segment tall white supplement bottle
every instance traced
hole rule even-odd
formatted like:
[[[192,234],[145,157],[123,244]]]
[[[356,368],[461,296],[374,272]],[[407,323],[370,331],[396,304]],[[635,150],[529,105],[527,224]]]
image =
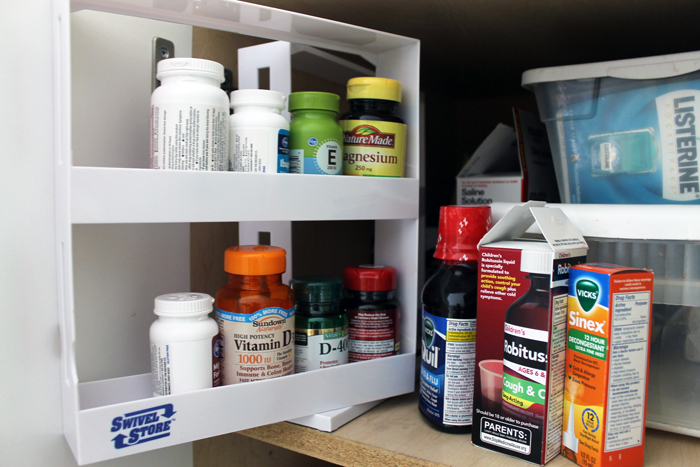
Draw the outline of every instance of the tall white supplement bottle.
[[[285,107],[286,98],[283,94],[276,91],[252,89],[232,91],[230,98],[230,104],[234,112],[230,117],[230,132],[229,147],[231,170],[238,172],[280,173],[289,173],[289,134],[290,124],[280,113]]]
[[[151,169],[179,170],[228,171],[228,128],[229,102],[226,94],[219,86],[224,80],[224,67],[220,64],[209,60],[188,58],[175,58],[159,61],[157,68],[157,77],[162,83],[153,93],[151,99]]]
[[[220,380],[218,325],[208,314],[212,311],[213,298],[207,294],[197,293],[173,293],[156,297],[154,312],[159,318],[150,326],[152,383],[154,396],[176,394],[218,386]]]

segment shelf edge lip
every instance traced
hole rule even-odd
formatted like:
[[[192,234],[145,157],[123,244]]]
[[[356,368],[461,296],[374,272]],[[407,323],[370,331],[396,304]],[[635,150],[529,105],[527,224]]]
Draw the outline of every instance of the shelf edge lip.
[[[71,224],[175,223],[210,222],[348,220],[386,220],[419,219],[419,206],[420,180],[413,178],[381,178],[292,174],[270,174],[223,172],[169,171],[145,169],[87,167],[72,167],[71,172]]]
[[[627,240],[673,240],[689,242],[700,241],[700,205],[684,205],[662,204],[647,205],[637,204],[561,204],[549,203],[546,207],[560,208],[585,237]],[[495,223],[513,206],[520,203],[495,202],[491,205]],[[679,225],[679,220],[688,221]]]
[[[341,28],[349,33],[354,32],[361,35],[373,35],[381,41],[379,45],[374,44],[377,40],[367,43],[367,39],[359,36],[352,41],[345,42],[323,36],[299,33],[292,30],[286,30],[279,26],[275,28],[265,25],[253,24],[236,19],[231,19],[214,14],[194,14],[190,8],[185,11],[168,10],[116,0],[70,0],[71,11],[92,10],[178,23],[233,32],[276,40],[280,40],[318,47],[324,46],[330,49],[363,55],[367,53],[378,55],[385,52],[421,43],[419,39],[318,17],[277,8],[239,1],[227,1],[229,5],[247,8],[251,12],[266,12],[284,16],[290,25],[295,20],[304,24],[308,22],[320,22],[328,27]],[[264,28],[265,34],[257,35],[253,33]],[[285,22],[278,18],[277,25]]]

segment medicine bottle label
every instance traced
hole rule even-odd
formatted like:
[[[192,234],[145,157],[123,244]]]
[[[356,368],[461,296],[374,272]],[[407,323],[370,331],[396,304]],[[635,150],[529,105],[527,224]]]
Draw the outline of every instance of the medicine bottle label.
[[[156,104],[152,106],[151,119],[152,142],[151,155],[151,167],[156,169],[181,170],[228,171],[228,122],[229,110],[224,107],[201,105],[169,104]]]
[[[401,123],[376,121],[350,120],[344,120],[340,122],[344,133],[343,175],[386,177],[404,177],[405,155],[406,125]]]
[[[400,308],[376,311],[347,310],[349,325],[349,336],[348,340],[349,362],[356,362],[397,355],[400,349],[400,330],[399,326]]]
[[[155,342],[151,341],[151,350],[152,386],[154,396],[171,395],[171,364],[170,345],[167,343]]]
[[[545,411],[549,331],[534,329],[514,325],[506,322],[504,331],[503,388],[503,402],[504,410],[511,415],[519,415],[521,419],[535,423],[544,419]]]
[[[281,129],[277,132],[273,132],[269,129],[263,128],[236,128],[231,130],[231,170],[237,172],[276,173],[289,173],[289,163],[288,144],[289,134],[287,130]]]
[[[297,373],[336,366],[348,363],[347,340],[347,330],[344,326],[340,328],[320,329],[296,329],[295,336],[295,372]]]
[[[435,316],[423,310],[422,333],[422,355],[420,385],[420,396],[427,408],[427,417],[438,424],[461,426],[459,425],[472,425],[473,394],[474,386],[476,327],[476,319],[448,319]]]
[[[290,163],[290,172],[294,173],[313,174],[335,175],[342,174],[343,164],[342,156],[343,146],[341,142],[332,138],[324,139],[320,139],[312,137],[306,141],[306,148],[302,149],[294,149],[289,151]]]
[[[261,309],[252,314],[233,313],[216,308],[216,317],[222,338],[221,343],[223,349],[221,361],[222,375],[222,384],[226,385],[272,378],[294,373],[294,324],[295,306],[287,310],[275,307]]]

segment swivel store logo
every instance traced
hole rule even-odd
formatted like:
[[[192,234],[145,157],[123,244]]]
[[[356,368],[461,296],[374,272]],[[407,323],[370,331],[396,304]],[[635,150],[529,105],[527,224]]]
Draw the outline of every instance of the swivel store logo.
[[[576,283],[575,289],[578,300],[585,313],[591,310],[598,300],[599,294],[599,286],[595,282],[588,280],[581,280]]]
[[[112,439],[115,449],[120,449],[158,439],[170,436],[171,432],[171,423],[176,420],[171,418],[175,413],[172,403],[129,413],[114,418],[112,421],[111,433],[119,433]]]

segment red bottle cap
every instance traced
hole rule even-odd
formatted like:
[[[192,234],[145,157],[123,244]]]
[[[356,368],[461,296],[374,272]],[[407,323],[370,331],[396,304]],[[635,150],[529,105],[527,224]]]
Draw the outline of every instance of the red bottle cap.
[[[491,206],[442,206],[440,212],[438,240],[434,257],[441,260],[456,261],[476,261],[478,257],[477,244],[492,226]]]
[[[397,285],[397,273],[396,269],[390,266],[374,265],[361,265],[357,266],[346,267],[344,271],[344,285],[346,289],[357,291],[371,291],[369,292],[395,290]]]

